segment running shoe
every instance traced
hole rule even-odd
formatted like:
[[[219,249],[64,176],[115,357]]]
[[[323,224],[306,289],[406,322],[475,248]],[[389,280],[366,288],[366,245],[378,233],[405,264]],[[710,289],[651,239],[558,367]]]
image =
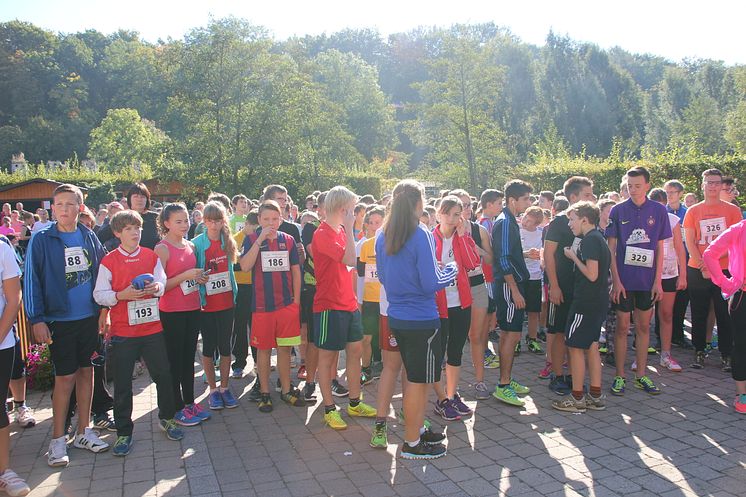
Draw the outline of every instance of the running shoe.
[[[692,368],[697,369],[703,369],[705,365],[705,360],[706,356],[705,352],[696,352],[695,356],[695,360],[691,365]]]
[[[467,406],[461,399],[458,393],[454,393],[454,397],[450,402],[454,409],[462,416],[467,416],[473,413],[472,409]]]
[[[292,389],[287,393],[281,394],[281,399],[287,404],[294,407],[305,407],[306,403],[300,391],[296,389]]]
[[[297,379],[300,380],[305,380],[307,377],[307,372],[306,367],[305,365],[301,365],[298,370],[297,375]]]
[[[537,354],[542,354],[545,352],[544,351],[538,341],[539,340],[533,339],[529,339],[527,343],[527,347],[529,351],[529,352]]]
[[[709,355],[714,349],[711,343],[707,343],[704,351],[705,355],[705,356],[709,356]]]
[[[231,377],[235,379],[241,379],[243,376],[243,368],[233,368]]]
[[[411,447],[406,441],[402,446],[401,453],[401,457],[405,459],[434,459],[442,457],[446,455],[447,451],[446,447],[442,444],[430,445],[421,440],[415,447]]]
[[[113,455],[116,456],[122,457],[126,456],[130,453],[133,441],[131,436],[119,436],[115,442],[112,451]]]
[[[383,364],[382,361],[373,361],[372,360],[370,370],[371,368],[372,379],[376,380],[380,379],[382,372],[383,368]]]
[[[427,444],[432,445],[442,443],[446,438],[445,434],[441,433],[437,433],[432,431],[429,425],[425,427],[424,433],[423,431],[420,436],[421,441],[423,441]]]
[[[726,373],[730,373],[732,370],[731,361],[730,357],[724,356],[721,360],[721,370]]]
[[[607,354],[609,349],[606,343],[602,344],[599,344],[599,353],[602,354]]]
[[[490,341],[497,342],[499,341],[499,329],[495,329],[491,330],[488,334],[488,338]]]
[[[626,379],[620,376],[615,376],[611,388],[611,392],[613,395],[620,396],[624,395],[626,383]]]
[[[203,409],[200,404],[194,403],[186,407],[190,410],[192,415],[197,417],[204,421],[208,420],[212,417],[209,411]]]
[[[630,369],[633,371],[637,371],[637,364],[635,359],[631,365]]]
[[[116,427],[114,421],[109,414],[105,412],[105,413],[93,416],[93,426],[98,429],[116,432]]]
[[[30,488],[25,481],[18,476],[14,471],[8,468],[0,476],[0,491],[7,493],[10,497],[17,497],[24,496],[30,493]]]
[[[223,399],[224,407],[230,409],[238,407],[238,402],[237,400],[229,389],[226,389],[220,393]]]
[[[660,366],[665,367],[670,371],[675,372],[682,372],[682,367],[673,358],[670,354],[662,353],[660,360]]]
[[[376,416],[376,409],[371,406],[361,401],[354,407],[348,404],[347,411],[348,415],[355,417],[365,417],[370,418]]]
[[[109,444],[100,439],[95,431],[91,428],[85,428],[84,433],[76,435],[73,444],[73,446],[77,448],[90,450],[92,452],[97,453],[105,451],[109,449]]]
[[[166,436],[169,440],[176,441],[182,440],[184,437],[184,431],[177,425],[173,419],[160,419],[159,422],[159,426],[166,434]]]
[[[333,396],[338,397],[347,397],[349,394],[349,390],[344,386],[343,386],[336,378],[332,380],[332,388],[331,386]]]
[[[546,364],[545,362],[545,366],[538,374],[538,378],[543,379],[549,379],[551,375],[552,371],[551,367],[551,363],[547,362]]]
[[[522,348],[520,340],[516,345],[514,352],[515,357],[516,356],[520,355]]]
[[[178,424],[184,426],[195,426],[201,423],[201,419],[193,415],[192,411],[186,407],[175,413],[174,417],[174,421]]]
[[[541,341],[542,342],[546,343],[546,338],[547,334],[545,330],[546,329],[540,329],[537,334],[537,339]]]
[[[499,368],[500,364],[499,357],[490,351],[486,351],[484,357],[483,365],[487,369],[494,369]]]
[[[52,467],[63,467],[69,465],[69,458],[67,451],[66,436],[63,436],[56,439],[51,439],[48,450],[48,465]]]
[[[746,414],[746,394],[739,394],[741,395],[737,395],[734,401],[734,407],[736,412],[742,414]]]
[[[490,391],[489,390],[484,382],[477,382],[474,386],[474,397],[478,400],[484,400],[489,399],[490,395]]]
[[[605,410],[606,406],[605,402],[606,396],[603,394],[596,398],[590,395],[585,395],[585,400],[586,408],[592,410]]]
[[[260,412],[264,413],[268,413],[272,412],[273,408],[271,398],[269,394],[262,394],[262,395],[259,401],[258,407]]]
[[[660,389],[656,386],[648,376],[644,376],[640,377],[636,377],[634,382],[634,386],[639,389],[643,390],[649,394],[656,395],[661,393]]]
[[[373,448],[386,449],[388,445],[387,432],[387,427],[386,423],[375,423],[370,445]]]
[[[363,386],[369,384],[373,381],[372,373],[370,369],[371,368],[362,368],[361,371],[360,382],[361,386]]]
[[[440,415],[443,419],[447,421],[451,421],[460,420],[461,418],[458,412],[451,404],[451,400],[446,398],[441,401],[436,401],[434,410],[436,414]]]
[[[24,404],[19,407],[15,409],[14,417],[14,421],[24,428],[29,428],[35,426],[36,422],[31,409]]]
[[[276,384],[275,391],[278,393],[282,393],[282,388],[280,379],[278,377]],[[291,381],[290,385],[290,389],[292,390],[296,387],[292,381]]]
[[[653,346],[649,346],[647,350],[648,354],[651,355],[655,354],[659,351]]]
[[[248,400],[252,402],[259,402],[261,395],[260,381],[257,379],[252,386],[247,396]]]
[[[564,376],[560,376],[552,378],[549,384],[549,389],[553,392],[558,395],[566,395],[570,394],[572,390],[571,385],[566,382]]]
[[[208,405],[209,409],[214,410],[221,410],[225,407],[223,398],[219,390],[215,390],[209,394],[208,399]]]
[[[529,393],[530,392],[530,388],[519,383],[512,379],[511,379],[510,383],[510,387],[514,390],[517,395],[525,395]]]
[[[578,400],[571,395],[563,399],[552,401],[552,407],[557,410],[566,412],[577,413],[582,413],[586,411],[586,403],[585,398]]]
[[[525,405],[525,402],[521,399],[517,397],[516,393],[510,385],[503,387],[497,386],[493,394],[495,398],[505,403],[513,406],[522,407]]]
[[[324,414],[324,420],[326,425],[335,430],[344,430],[347,428],[347,424],[342,418],[338,410],[335,410]]]
[[[316,386],[315,382],[306,382],[302,390],[304,399],[308,403],[315,403],[317,399],[315,393]]]

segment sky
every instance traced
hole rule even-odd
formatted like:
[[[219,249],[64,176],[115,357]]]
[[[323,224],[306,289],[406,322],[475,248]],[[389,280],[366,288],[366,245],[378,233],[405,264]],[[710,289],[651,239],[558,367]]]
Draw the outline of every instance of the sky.
[[[448,26],[454,23],[492,22],[511,31],[525,42],[543,46],[548,31],[607,48],[617,46],[634,53],[652,53],[678,62],[686,58],[709,58],[723,61],[727,64],[746,64],[746,41],[741,37],[743,20],[746,16],[746,3],[739,0],[709,0],[705,2],[688,0],[628,0],[612,2],[601,0],[450,0],[377,0],[373,1],[339,0],[129,0],[112,2],[104,0],[0,0],[0,21],[19,19],[56,32],[72,33],[92,28],[108,34],[119,29],[138,31],[144,39],[153,42],[159,39],[182,38],[190,29],[206,25],[211,16],[218,18],[233,15],[265,27],[279,40],[295,35],[330,33],[347,28],[376,28],[383,36],[424,26]]]

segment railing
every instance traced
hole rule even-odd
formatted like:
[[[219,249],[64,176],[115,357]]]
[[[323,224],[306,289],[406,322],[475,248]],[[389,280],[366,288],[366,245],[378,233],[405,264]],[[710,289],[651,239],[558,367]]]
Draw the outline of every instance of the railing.
[[[24,306],[21,304],[18,314],[16,325],[17,332],[20,339],[21,351],[22,359],[25,360],[30,350],[30,348],[33,342],[32,328],[26,317]]]

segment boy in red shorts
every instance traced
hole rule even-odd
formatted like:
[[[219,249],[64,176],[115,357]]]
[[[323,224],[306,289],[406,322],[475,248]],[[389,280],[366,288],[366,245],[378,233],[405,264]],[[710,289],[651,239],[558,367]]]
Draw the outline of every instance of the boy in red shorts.
[[[282,221],[280,205],[272,200],[267,200],[259,207],[258,216],[261,232],[249,234],[244,240],[242,256],[240,262],[242,271],[252,271],[254,288],[252,303],[251,345],[258,350],[257,366],[261,391],[259,411],[269,413],[273,408],[269,392],[270,359],[272,349],[277,348],[278,359],[277,364],[281,386],[281,400],[293,406],[302,407],[306,404],[299,390],[291,388],[290,371],[290,355],[292,346],[300,346],[300,303],[301,277],[299,256],[293,237],[278,231]]]

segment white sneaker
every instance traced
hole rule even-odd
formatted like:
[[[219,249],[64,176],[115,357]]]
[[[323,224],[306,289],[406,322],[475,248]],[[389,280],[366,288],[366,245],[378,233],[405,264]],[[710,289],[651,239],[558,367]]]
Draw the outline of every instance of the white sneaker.
[[[52,467],[66,467],[69,463],[69,458],[67,454],[66,435],[50,441],[48,452],[48,465]]]
[[[31,490],[24,480],[19,477],[15,472],[10,469],[6,469],[4,473],[0,474],[0,492],[4,491],[11,497],[23,496],[27,495]]]
[[[95,453],[97,453],[108,450],[109,444],[101,440],[98,436],[97,432],[90,428],[85,428],[85,432],[82,434],[77,434],[73,443],[74,447],[83,449],[87,449]]]
[[[24,428],[29,428],[35,426],[36,422],[35,418],[33,417],[31,409],[30,409],[25,404],[15,410],[14,421],[20,425]]]
[[[682,372],[682,367],[669,355],[662,355],[660,359],[660,365],[667,368],[669,371],[676,372]]]
[[[637,365],[636,360],[634,361],[633,362],[631,366],[631,370],[633,371],[637,371]]]

